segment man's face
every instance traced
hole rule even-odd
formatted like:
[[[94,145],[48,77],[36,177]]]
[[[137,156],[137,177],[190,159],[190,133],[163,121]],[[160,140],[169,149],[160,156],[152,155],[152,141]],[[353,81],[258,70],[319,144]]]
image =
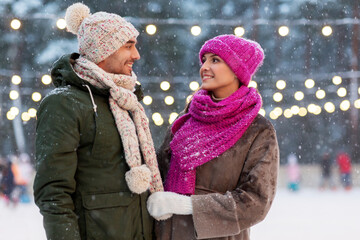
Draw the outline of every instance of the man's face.
[[[133,64],[135,61],[140,59],[140,56],[136,46],[137,41],[136,38],[132,38],[124,45],[120,48],[114,53],[101,62],[97,64],[97,65],[105,71],[109,73],[118,74],[131,75],[132,69]]]

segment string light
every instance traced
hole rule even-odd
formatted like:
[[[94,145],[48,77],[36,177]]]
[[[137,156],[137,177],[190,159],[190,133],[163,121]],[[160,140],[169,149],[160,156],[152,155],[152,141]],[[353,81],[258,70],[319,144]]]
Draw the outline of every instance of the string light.
[[[298,115],[302,117],[306,116],[307,114],[307,109],[305,107],[301,107],[299,110],[299,111]]]
[[[8,120],[14,120],[16,116],[17,115],[15,115],[10,111],[8,111],[6,115]]]
[[[331,27],[329,26],[324,26],[322,29],[322,34],[327,37],[328,36],[330,36],[331,35],[333,31]]]
[[[279,117],[278,116],[274,111],[271,111],[269,115],[269,116],[271,119],[275,120]]]
[[[17,116],[19,113],[19,109],[16,107],[11,107],[9,111],[14,115]]]
[[[342,83],[342,78],[339,76],[334,76],[332,79],[332,81],[334,85],[338,85]]]
[[[20,29],[21,25],[21,21],[17,19],[13,19],[10,24],[11,28],[15,30],[16,30]]]
[[[309,88],[313,88],[315,85],[315,81],[312,79],[307,79],[305,82],[305,87],[311,89]]]
[[[147,34],[152,35],[153,35],[157,32],[157,28],[154,24],[150,24],[146,26],[146,30]]]
[[[19,85],[20,84],[22,80],[20,76],[16,75],[13,75],[12,79],[11,80],[14,85]]]
[[[300,91],[296,91],[298,92],[295,92],[294,97],[297,101],[299,101],[303,100],[304,96],[304,93]]]
[[[33,108],[29,108],[28,111],[29,116],[33,118],[36,117],[37,111],[37,110]]]
[[[273,100],[276,102],[278,102],[282,101],[283,97],[283,95],[281,93],[277,92],[273,95]]]
[[[60,30],[62,30],[66,28],[66,23],[65,19],[61,18],[57,20],[56,25]]]
[[[9,94],[9,98],[12,100],[14,100],[18,99],[19,95],[18,91],[14,90],[11,90]]]
[[[263,116],[265,116],[266,115],[266,111],[262,108],[259,110],[259,114]]]
[[[201,34],[201,30],[200,26],[194,25],[196,26],[192,26],[191,29],[191,34],[195,36],[199,36]]]
[[[280,90],[281,90],[285,89],[286,85],[286,82],[283,80],[278,80],[276,83],[276,87]]]
[[[278,32],[280,36],[284,37],[288,35],[290,31],[288,27],[286,26],[280,26],[278,30]]]
[[[299,113],[300,109],[297,105],[293,105],[295,106],[292,106],[290,110],[292,111],[290,112],[294,115],[297,115]]]
[[[166,91],[170,89],[170,83],[167,81],[162,81],[160,84],[160,88],[164,91]]]
[[[314,104],[309,104],[307,108],[307,111],[310,113],[314,113],[316,110],[316,105]]]
[[[154,121],[155,125],[160,126],[164,123],[164,121],[160,113],[156,112],[154,114],[153,112],[152,119]]]
[[[187,96],[186,101],[186,103],[189,103],[191,100],[193,96],[192,95],[188,95],[190,96]]]
[[[354,101],[354,104],[355,108],[359,109],[360,107],[360,99],[358,99]]]
[[[198,90],[200,86],[198,82],[194,81],[192,81],[191,83],[190,81],[189,88],[193,91],[194,91]]]
[[[273,112],[275,113],[277,117],[280,117],[282,115],[283,111],[280,107],[275,107],[277,108],[274,108]]]
[[[350,107],[350,101],[349,100],[345,100],[341,102],[340,105],[340,109],[343,111],[347,111]]]
[[[174,112],[170,114],[169,117],[169,124],[172,124],[178,116],[179,114],[175,112]]]
[[[284,112],[284,116],[287,118],[291,118],[293,115],[290,109],[285,109]]]
[[[320,89],[316,91],[316,96],[318,99],[322,99],[325,98],[326,94],[324,90]]]
[[[347,94],[347,90],[343,87],[342,87],[338,89],[337,92],[338,96],[341,97],[345,97]]]
[[[32,95],[32,99],[35,103],[36,102],[40,101],[42,97],[40,93],[38,92],[34,92]]]
[[[234,30],[234,34],[239,37],[242,37],[245,33],[245,29],[244,28],[239,26],[240,27],[236,27]]]
[[[174,98],[171,96],[166,96],[164,100],[165,104],[170,105],[172,105],[174,102]]]
[[[251,80],[249,83],[248,87],[258,88],[257,87],[257,83],[255,81]]]
[[[31,120],[30,119],[30,117],[28,113],[29,112],[23,112],[21,115],[21,119],[26,122],[27,121]]]
[[[44,85],[49,85],[52,81],[52,79],[50,75],[44,74],[46,75],[43,75],[41,80]]]
[[[315,108],[313,114],[318,115],[320,114],[322,110],[320,106],[316,105],[315,104]]]
[[[155,121],[159,121],[162,117],[160,113],[156,112],[152,114],[152,119],[155,123]]]
[[[153,100],[151,96],[144,96],[143,101],[144,104],[146,105],[150,105],[151,104]]]
[[[331,102],[326,102],[324,105],[324,109],[329,113],[333,113],[335,110],[335,105]]]
[[[159,126],[163,125],[164,121],[162,117],[160,120],[154,122],[155,124],[155,125]]]

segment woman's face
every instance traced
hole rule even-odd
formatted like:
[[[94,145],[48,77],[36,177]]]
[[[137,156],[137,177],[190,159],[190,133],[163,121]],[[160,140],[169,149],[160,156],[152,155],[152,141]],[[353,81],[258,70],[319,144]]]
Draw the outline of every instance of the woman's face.
[[[201,89],[213,92],[215,97],[222,98],[230,96],[234,92],[239,88],[239,82],[232,70],[230,68],[219,56],[212,53],[205,53],[202,60],[203,63],[200,69],[200,74],[202,81]]]

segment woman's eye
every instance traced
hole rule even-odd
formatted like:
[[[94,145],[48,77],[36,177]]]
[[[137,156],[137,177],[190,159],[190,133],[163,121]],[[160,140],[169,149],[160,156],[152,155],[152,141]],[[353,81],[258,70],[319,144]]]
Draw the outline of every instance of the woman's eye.
[[[215,58],[214,59],[213,57],[212,62],[217,63],[215,62],[219,62],[219,59]]]

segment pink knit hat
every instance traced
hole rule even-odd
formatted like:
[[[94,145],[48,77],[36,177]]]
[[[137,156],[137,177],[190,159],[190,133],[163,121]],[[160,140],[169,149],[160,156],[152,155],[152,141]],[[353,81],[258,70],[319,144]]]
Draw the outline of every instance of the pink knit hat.
[[[243,38],[238,37],[234,35],[220,35],[205,42],[200,50],[199,54],[200,62],[203,63],[202,59],[204,54],[208,53],[212,53],[217,55],[227,63],[227,64],[232,70],[243,85],[247,86],[250,81],[252,76],[261,65],[263,61],[264,57],[264,52],[260,45],[256,42]]]
[[[65,18],[68,31],[69,31],[77,35],[79,44],[79,52],[81,56],[97,64],[102,61],[115,52],[128,41],[133,38],[138,36],[139,32],[135,29],[133,25],[118,15],[105,12],[98,12],[94,14],[90,14],[90,9],[85,5],[81,3],[75,3],[67,8]]]

